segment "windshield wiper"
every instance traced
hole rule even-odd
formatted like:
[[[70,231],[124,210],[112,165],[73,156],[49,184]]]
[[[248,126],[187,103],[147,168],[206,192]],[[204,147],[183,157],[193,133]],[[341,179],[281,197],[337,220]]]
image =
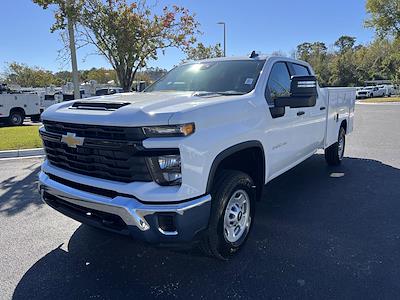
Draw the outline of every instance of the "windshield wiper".
[[[193,94],[195,96],[203,97],[216,95],[219,96],[226,96],[243,95],[247,93],[243,92],[235,91],[232,90],[230,91],[216,92],[200,91]]]
[[[247,93],[245,92],[236,91],[232,90],[228,90],[230,91],[217,92],[215,93],[226,96],[235,95],[243,95]]]

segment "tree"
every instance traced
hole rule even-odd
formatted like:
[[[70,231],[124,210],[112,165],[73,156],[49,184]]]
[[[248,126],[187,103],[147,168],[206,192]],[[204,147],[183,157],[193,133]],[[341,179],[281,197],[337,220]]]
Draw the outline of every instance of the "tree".
[[[327,46],[322,42],[317,42],[311,43],[307,42],[299,45],[297,47],[296,57],[301,60],[306,61],[312,65],[315,72],[316,72],[317,78],[321,86],[328,85],[329,79],[331,75],[329,68],[326,67],[328,63],[329,59],[327,52]]]
[[[334,46],[338,48],[340,53],[344,53],[345,51],[352,50],[355,44],[356,40],[356,38],[354,37],[343,35],[345,36],[341,36],[334,44]]]
[[[221,45],[222,44],[218,43],[215,45],[206,46],[202,43],[198,43],[195,47],[190,47],[185,50],[186,56],[187,56],[185,60],[186,61],[196,60],[200,60],[210,58],[223,57],[224,55],[222,48],[221,50]]]
[[[68,71],[59,71],[54,74],[55,77],[59,79],[62,84],[66,84],[67,82],[71,82],[72,80],[72,72]]]
[[[106,84],[111,81],[112,81],[116,82],[117,80],[116,72],[112,69],[98,68],[91,68],[93,69],[81,71],[81,77],[83,81],[87,81],[94,80],[98,83],[101,84]]]
[[[33,0],[33,2],[46,9],[51,5],[56,6],[55,17],[55,22],[51,28],[51,31],[68,29],[69,46],[71,58],[72,74],[74,86],[74,93],[75,99],[80,99],[79,80],[77,62],[76,56],[75,37],[75,27],[78,20],[80,16],[80,14],[84,0]]]
[[[375,28],[376,32],[382,37],[389,35],[391,35],[397,38],[400,38],[400,0],[367,0],[366,5],[366,9],[370,16],[369,19],[365,22],[365,26]]]
[[[308,42],[305,42],[297,46],[296,57],[296,58],[304,61],[308,61],[310,57],[311,53],[311,48],[312,44]]]
[[[37,67],[30,67],[24,64],[14,63],[9,63],[7,69],[5,73],[5,82],[11,84],[17,84],[23,87],[44,87],[52,85],[59,85],[62,83],[60,79],[55,76],[51,71],[44,70]]]
[[[176,6],[164,7],[161,14],[152,14],[152,8],[143,1],[139,1],[129,4],[124,0],[109,0],[105,3],[100,0],[86,0],[79,23],[84,27],[82,33],[88,43],[93,44],[101,55],[105,56],[116,72],[120,83],[125,91],[129,91],[136,74],[140,68],[145,67],[149,59],[157,59],[159,52],[171,47],[185,49],[194,43],[198,24],[186,8]]]

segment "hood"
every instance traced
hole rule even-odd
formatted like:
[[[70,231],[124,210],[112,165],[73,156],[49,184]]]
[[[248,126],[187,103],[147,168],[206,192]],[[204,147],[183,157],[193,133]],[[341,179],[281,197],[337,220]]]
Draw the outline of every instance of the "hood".
[[[89,124],[97,124],[115,126],[135,126],[158,125],[167,125],[172,116],[176,113],[194,109],[203,106],[222,101],[228,98],[238,98],[235,96],[218,96],[214,94],[209,96],[197,96],[192,92],[153,92],[151,93],[125,93],[99,97],[95,97],[65,102],[53,105],[46,110],[42,115],[43,120],[74,123]]]

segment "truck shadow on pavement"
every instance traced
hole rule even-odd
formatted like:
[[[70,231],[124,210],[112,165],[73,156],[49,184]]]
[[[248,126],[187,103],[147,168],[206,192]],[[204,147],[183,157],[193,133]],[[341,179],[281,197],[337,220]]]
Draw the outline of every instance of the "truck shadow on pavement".
[[[258,204],[254,226],[247,243],[243,250],[229,262],[222,262],[203,256],[197,249],[187,250],[175,250],[151,247],[127,238],[81,225],[71,237],[68,244],[58,247],[37,261],[25,274],[14,291],[13,299],[114,298],[184,298],[189,297],[222,298],[278,298],[306,297],[311,298],[396,298],[400,292],[400,187],[400,170],[375,160],[346,158],[342,166],[334,168],[325,167],[323,156],[317,155],[268,184],[262,201]]]
[[[38,182],[38,174],[41,168],[33,165],[29,167],[29,175],[22,179],[22,180],[16,177],[10,177],[0,183],[0,190],[6,191],[0,198],[0,214],[5,214],[11,216],[21,212],[30,207],[34,206],[39,207],[45,204],[40,200],[39,194],[37,190]]]

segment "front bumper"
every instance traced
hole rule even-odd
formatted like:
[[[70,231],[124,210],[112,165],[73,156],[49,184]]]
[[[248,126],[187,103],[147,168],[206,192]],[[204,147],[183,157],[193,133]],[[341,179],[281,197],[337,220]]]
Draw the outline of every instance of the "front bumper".
[[[111,198],[70,187],[52,179],[44,172],[39,173],[39,190],[43,201],[58,211],[80,222],[123,234],[129,234],[138,239],[157,244],[190,242],[195,239],[200,232],[207,228],[210,213],[211,201],[210,195],[178,203],[158,204],[144,204],[134,198],[121,196]]]

